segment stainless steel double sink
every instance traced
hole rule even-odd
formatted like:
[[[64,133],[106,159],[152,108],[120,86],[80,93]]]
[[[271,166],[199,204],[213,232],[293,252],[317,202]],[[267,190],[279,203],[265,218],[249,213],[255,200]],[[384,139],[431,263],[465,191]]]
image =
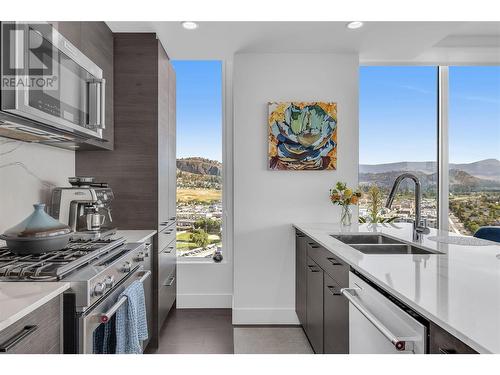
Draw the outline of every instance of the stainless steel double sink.
[[[404,242],[382,234],[340,234],[338,235],[330,235],[334,238],[365,254],[443,254],[440,252],[436,251]]]

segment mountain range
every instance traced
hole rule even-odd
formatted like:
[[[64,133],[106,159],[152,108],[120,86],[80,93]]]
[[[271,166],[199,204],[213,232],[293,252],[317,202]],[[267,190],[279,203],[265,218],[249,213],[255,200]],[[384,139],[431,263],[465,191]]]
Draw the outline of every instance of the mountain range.
[[[450,164],[449,183],[451,192],[466,192],[488,190],[500,190],[500,161],[496,159],[488,159],[480,161],[464,164]],[[410,171],[416,174],[420,180],[424,191],[436,186],[437,182],[437,162],[398,162],[394,163],[371,165],[360,165],[359,169],[360,173],[359,177],[360,185],[367,185],[375,183],[381,187],[386,188],[390,188],[398,175],[405,171]],[[402,188],[409,188],[413,183],[409,181],[403,181]]]
[[[191,157],[187,158],[177,159],[177,187],[187,189],[201,189],[222,190],[222,165],[220,162],[200,157]]]
[[[359,167],[359,172],[363,174],[366,173],[383,173],[395,171],[415,171],[430,174],[436,173],[437,169],[437,162],[433,161],[428,161],[426,162],[399,162],[383,164],[376,164],[372,165],[366,164],[361,164]],[[491,180],[500,181],[500,161],[496,159],[486,159],[480,161],[469,163],[457,164],[451,163],[449,164],[450,170],[458,170],[463,171],[477,178]]]
[[[177,159],[177,169],[181,171],[195,174],[217,176],[221,176],[222,172],[222,164],[218,161],[208,159],[199,157],[190,157],[186,158]]]
[[[360,185],[368,185],[376,183],[380,187],[389,189],[398,175],[405,171],[411,171],[419,177],[424,191],[433,190],[437,184],[437,162],[401,162],[371,165],[363,164],[359,166],[359,179]],[[500,190],[500,161],[496,159],[488,159],[471,163],[459,164],[450,163],[449,183],[451,192],[466,192],[488,190]],[[220,189],[222,182],[222,163],[201,157],[177,158],[178,184],[183,187],[210,188]],[[413,183],[405,180],[402,184],[403,189],[411,188]]]

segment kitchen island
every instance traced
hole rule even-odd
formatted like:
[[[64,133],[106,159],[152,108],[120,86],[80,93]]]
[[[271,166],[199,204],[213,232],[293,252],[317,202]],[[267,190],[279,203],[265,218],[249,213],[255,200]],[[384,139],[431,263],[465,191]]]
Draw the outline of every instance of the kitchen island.
[[[349,227],[342,227],[337,224],[293,224],[296,229],[330,252],[376,285],[408,306],[427,319],[456,337],[479,353],[500,353],[500,245],[493,242],[471,239],[463,241],[458,240],[450,233],[431,229],[417,245],[435,252],[430,254],[365,254],[331,236],[343,234],[378,233],[408,242],[412,242],[412,224],[404,223],[379,225],[355,224]]]

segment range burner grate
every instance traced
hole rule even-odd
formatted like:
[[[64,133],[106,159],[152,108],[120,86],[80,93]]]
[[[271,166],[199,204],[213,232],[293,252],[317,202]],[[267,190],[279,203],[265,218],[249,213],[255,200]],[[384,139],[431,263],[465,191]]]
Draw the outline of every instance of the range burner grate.
[[[9,251],[8,248],[0,248],[0,277],[17,280],[59,280],[69,273],[76,270],[116,248],[126,241],[122,238],[118,239],[100,239],[91,241],[81,240],[71,241],[66,249],[49,252],[43,254],[31,255],[17,255]]]

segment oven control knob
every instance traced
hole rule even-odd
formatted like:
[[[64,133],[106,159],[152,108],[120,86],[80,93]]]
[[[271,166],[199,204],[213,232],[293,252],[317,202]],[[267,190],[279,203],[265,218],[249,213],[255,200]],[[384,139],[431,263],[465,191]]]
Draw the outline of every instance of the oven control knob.
[[[139,261],[143,261],[145,260],[145,256],[144,252],[140,251],[137,255],[137,256],[136,260]]]
[[[131,268],[131,264],[130,261],[126,261],[123,265],[122,267],[122,271],[125,273],[130,272]]]
[[[96,283],[93,289],[93,294],[96,296],[101,296],[104,294],[106,287],[104,283],[101,282],[97,282],[99,283]]]
[[[112,276],[107,276],[104,281],[105,286],[110,289],[111,288],[114,286],[115,282],[114,277]]]

